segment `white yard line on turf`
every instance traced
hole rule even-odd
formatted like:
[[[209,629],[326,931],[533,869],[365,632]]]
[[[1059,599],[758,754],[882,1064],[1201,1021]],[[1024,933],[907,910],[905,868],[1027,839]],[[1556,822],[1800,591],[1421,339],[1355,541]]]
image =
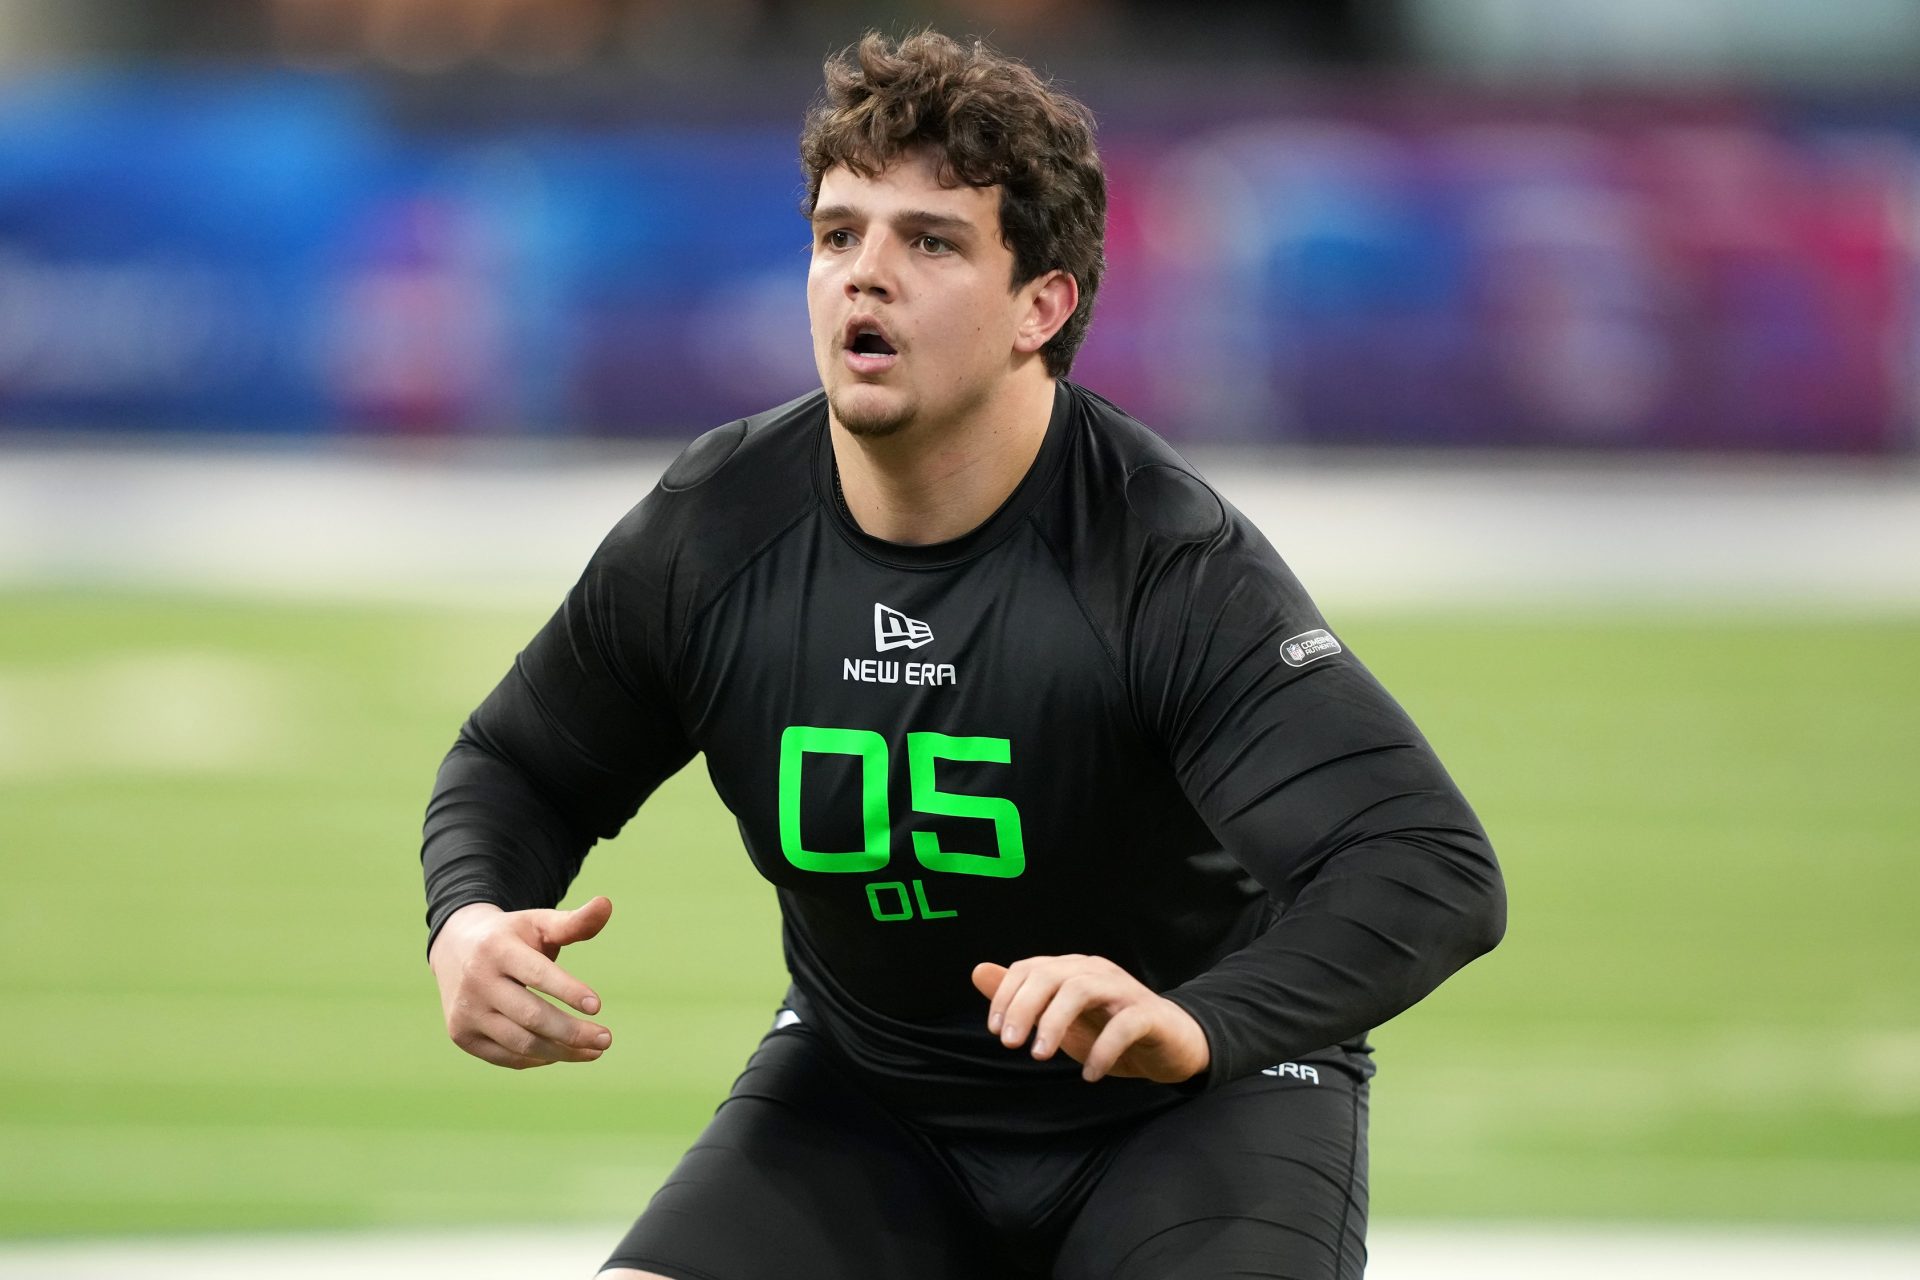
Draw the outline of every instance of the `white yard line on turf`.
[[[1369,1280],[1715,1280],[1802,1280],[1809,1276],[1845,1276],[1852,1280],[1911,1280],[1920,1274],[1920,1235],[1713,1230],[1587,1229],[1412,1226],[1374,1230]],[[363,1280],[588,1280],[623,1228],[512,1232],[382,1233],[0,1245],[0,1280],[236,1280],[268,1275],[284,1280],[353,1276]]]

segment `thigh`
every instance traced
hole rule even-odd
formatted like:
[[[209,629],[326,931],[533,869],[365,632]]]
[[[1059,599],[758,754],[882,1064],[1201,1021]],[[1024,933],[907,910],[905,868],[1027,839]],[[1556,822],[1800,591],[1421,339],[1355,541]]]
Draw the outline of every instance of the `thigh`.
[[[1055,1280],[1217,1280],[1224,1277],[1283,1277],[1287,1280],[1359,1280],[1365,1264],[1367,1083],[1327,1064],[1292,1077],[1256,1076],[1224,1087],[1156,1116],[1124,1140],[1066,1237],[1055,1268]]]
[[[951,1178],[923,1142],[860,1092],[805,1027],[790,1027],[768,1035],[712,1121],[605,1264],[654,1272],[680,1280],[843,1280],[852,1275],[884,1280],[974,1280],[993,1273],[993,1261],[980,1253],[982,1234]]]

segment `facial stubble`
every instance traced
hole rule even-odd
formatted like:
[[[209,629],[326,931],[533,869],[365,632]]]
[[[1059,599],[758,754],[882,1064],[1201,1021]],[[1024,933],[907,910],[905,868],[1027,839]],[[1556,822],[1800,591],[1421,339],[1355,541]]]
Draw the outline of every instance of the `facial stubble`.
[[[835,419],[851,436],[866,440],[884,439],[896,434],[912,420],[912,407],[903,404],[884,407],[868,405],[860,406],[855,403],[856,398],[838,390],[829,393],[829,401]]]

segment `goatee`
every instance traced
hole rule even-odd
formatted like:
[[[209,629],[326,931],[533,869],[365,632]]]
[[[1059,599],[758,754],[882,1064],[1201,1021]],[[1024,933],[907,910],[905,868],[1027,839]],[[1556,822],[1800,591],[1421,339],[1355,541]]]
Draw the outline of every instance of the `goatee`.
[[[829,392],[829,401],[835,419],[852,436],[863,439],[882,439],[897,433],[911,420],[911,410],[903,406],[883,406],[859,403],[858,396]]]

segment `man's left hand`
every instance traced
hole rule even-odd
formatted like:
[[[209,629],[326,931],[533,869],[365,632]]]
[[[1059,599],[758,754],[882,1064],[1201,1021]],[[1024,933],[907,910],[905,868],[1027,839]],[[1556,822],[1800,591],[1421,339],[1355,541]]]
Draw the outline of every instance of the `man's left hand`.
[[[971,976],[975,987],[991,1000],[987,1028],[1011,1049],[1019,1046],[1033,1033],[1032,1057],[1046,1061],[1060,1048],[1083,1065],[1082,1077],[1091,1083],[1107,1075],[1145,1078],[1161,1083],[1180,1083],[1207,1069],[1211,1054],[1203,1029],[1184,1008],[1152,991],[1111,961],[1094,955],[1032,956],[1008,967],[992,963],[977,964]]]

